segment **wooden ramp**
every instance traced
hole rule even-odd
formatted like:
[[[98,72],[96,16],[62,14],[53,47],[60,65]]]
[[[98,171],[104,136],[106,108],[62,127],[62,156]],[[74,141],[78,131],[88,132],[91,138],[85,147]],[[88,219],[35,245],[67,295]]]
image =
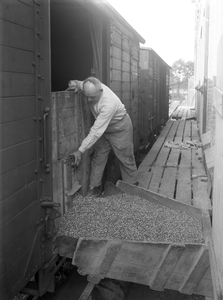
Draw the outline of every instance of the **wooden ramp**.
[[[87,300],[95,284],[99,283],[100,279],[107,278],[147,285],[152,289],[159,291],[166,289],[175,290],[185,294],[197,294],[202,295],[211,299],[213,296],[213,290],[209,258],[208,245],[206,242],[202,243],[194,243],[186,244],[182,243],[154,242],[145,242],[108,239],[80,238],[74,238],[66,236],[60,236],[56,238],[56,249],[55,254],[65,257],[72,258],[72,263],[78,267],[78,272],[82,275],[88,275],[88,284],[80,299]],[[172,209],[182,210],[202,222],[204,231],[205,241],[211,225],[207,222],[206,214],[198,208],[182,203],[170,198],[160,196],[160,195],[132,185],[122,181],[118,181],[117,185],[121,190],[128,194],[140,196],[147,200],[160,205],[164,205]]]

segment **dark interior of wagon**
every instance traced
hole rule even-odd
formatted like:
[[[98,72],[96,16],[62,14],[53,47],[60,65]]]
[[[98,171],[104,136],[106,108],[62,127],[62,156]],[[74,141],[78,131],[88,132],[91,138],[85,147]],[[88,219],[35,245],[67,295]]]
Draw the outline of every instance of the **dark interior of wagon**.
[[[51,26],[51,63],[52,91],[62,91],[66,89],[68,85],[68,81],[72,79],[83,80],[91,75],[91,70],[93,66],[93,52],[89,24],[89,11],[82,7],[79,3],[72,1],[51,0],[50,4],[51,8],[50,10]]]

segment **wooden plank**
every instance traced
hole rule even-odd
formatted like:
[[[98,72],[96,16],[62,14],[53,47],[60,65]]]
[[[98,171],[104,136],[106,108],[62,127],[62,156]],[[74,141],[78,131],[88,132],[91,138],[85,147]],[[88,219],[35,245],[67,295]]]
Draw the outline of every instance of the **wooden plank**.
[[[169,132],[168,133],[168,138],[171,137],[175,137],[176,135],[177,130],[179,125],[179,122],[177,121],[175,121],[172,126]]]
[[[96,270],[95,270],[94,274],[91,274],[92,276],[97,277],[101,279],[105,277],[106,277],[107,274],[109,270],[119,251],[122,245],[122,242],[120,241],[110,240],[108,244],[107,245],[106,252],[101,259],[100,263]]]
[[[166,283],[167,282],[177,263],[185,248],[183,245],[169,245],[165,254],[163,255],[157,270],[150,282],[149,286],[154,290],[163,291]]]
[[[193,180],[193,204],[201,209],[207,210],[211,210],[211,201],[208,195],[208,188],[207,181],[202,181],[202,178],[204,177],[199,177],[194,179]],[[208,178],[206,177],[205,177],[206,179]]]
[[[199,137],[199,130],[197,125],[197,121],[193,120],[191,121],[192,131],[192,137]]]
[[[176,182],[177,170],[176,168],[168,167],[164,169],[164,173],[162,178],[161,181],[160,187],[159,189],[159,193],[168,197],[174,198],[175,188]]]
[[[0,46],[0,58],[1,56],[0,65],[0,70],[3,72],[19,72],[22,70],[23,73],[27,73],[34,74],[35,72],[35,65],[33,65],[34,60],[35,62],[35,57],[34,52],[31,52],[13,48],[2,46]]]
[[[32,161],[27,164],[20,167],[16,169],[2,175],[1,180],[1,187],[5,187],[3,188],[5,189],[1,188],[1,196],[0,201],[2,201],[7,198],[9,197],[18,191],[22,189],[35,181],[37,176],[34,171],[36,168],[36,161]]]
[[[5,98],[1,98],[0,103],[0,109],[1,115],[0,124],[7,122],[17,121],[34,117],[36,112],[35,111],[35,101],[36,101],[34,96],[26,97],[19,97]],[[23,108],[25,107],[26,109]]]
[[[220,282],[222,278],[218,270],[218,265],[217,267],[218,262],[216,258],[213,240],[212,231],[212,227],[209,213],[205,210],[203,210],[202,213],[202,217],[204,234],[206,238],[208,241],[209,259],[211,272],[213,288],[214,299],[221,300],[222,298],[222,290]]]
[[[184,133],[184,137],[186,137],[186,140],[187,138],[192,136],[191,133],[191,121],[186,121]]]
[[[1,175],[8,172],[9,172],[22,166],[36,159],[36,151],[37,147],[36,140],[29,140],[29,141],[13,146],[15,147],[10,147],[6,149],[1,151],[1,161],[8,162],[4,164],[1,163],[0,174]],[[26,153],[26,155],[23,154]]]
[[[25,5],[20,1],[14,0],[10,0],[10,6],[8,2],[9,1],[1,1],[0,4],[0,19],[4,19],[15,24],[18,24],[24,26],[24,27],[33,28],[34,20],[33,21],[34,17],[33,9],[32,7],[28,7]],[[33,5],[33,3],[27,0],[28,5],[34,6]]]
[[[174,121],[169,120],[163,128],[160,134],[160,138],[162,136],[166,136],[169,132],[174,123]]]
[[[56,92],[51,94],[56,96],[55,97],[59,100],[57,100],[57,104],[59,111],[59,117],[60,115],[62,110],[68,108],[76,108],[77,104],[77,100],[79,96],[79,95],[73,92],[63,91],[65,92]]]
[[[190,205],[192,205],[192,201],[191,190],[192,190],[191,183],[191,170],[188,168],[179,168],[177,178],[176,196],[176,200],[178,200]]]
[[[122,52],[120,48],[115,46],[116,45],[112,44],[111,49],[111,61],[114,57],[120,59],[121,61],[122,53]]]
[[[159,152],[165,140],[165,137],[163,136],[158,138],[149,152],[146,156],[142,163],[140,165],[138,169],[139,171],[140,169],[145,167],[150,166],[154,163]]]
[[[182,139],[183,135],[186,122],[185,120],[181,120],[179,123],[179,125],[176,133],[176,137],[181,137]]]
[[[89,300],[87,299],[91,300],[90,299],[89,297],[91,293],[95,286],[95,284],[90,282],[88,282],[87,286],[86,286],[81,295],[78,299],[79,300]]]
[[[210,130],[205,133],[201,135],[201,139],[203,147],[204,150],[210,147],[211,145],[211,130]]]
[[[14,236],[14,238],[13,242],[3,249],[1,249],[0,254],[2,258],[0,261],[0,279],[1,277],[1,280],[5,273],[9,272],[10,274],[9,270],[23,255],[25,253],[31,248],[33,243],[33,239],[29,237],[34,236],[35,236],[36,231],[34,226],[28,226],[22,234],[22,238],[21,239],[21,235],[17,236]],[[19,245],[19,248],[18,246],[15,252],[15,245]],[[3,247],[3,242],[2,245]]]
[[[33,119],[25,119],[27,120],[23,120],[15,122],[11,122],[3,124],[0,125],[0,130],[1,134],[0,139],[0,148],[3,149],[13,146],[17,144],[25,142],[29,140],[31,140],[36,137],[35,136],[36,122],[35,123]]]
[[[37,209],[38,211],[38,206],[39,204],[37,200],[33,202],[32,203],[32,204],[27,207],[13,218],[1,228],[1,233],[2,237],[4,237],[1,247],[2,251],[6,249],[9,245],[15,241],[16,237],[20,236],[21,237],[24,232],[25,232],[27,228],[31,227],[36,228],[36,223],[38,220],[38,214],[36,214]]]
[[[194,261],[198,256],[200,252],[200,248],[204,246],[200,244],[194,245],[196,244],[187,244],[184,250],[177,263],[177,264],[169,278],[165,286],[165,289],[179,290],[180,287],[182,282],[184,282],[185,278],[186,278],[187,274],[189,274],[192,264],[193,266]]]
[[[0,25],[1,31],[0,40],[0,44],[6,46],[30,51],[34,51],[35,46],[34,41],[34,35],[33,30],[22,26],[17,25],[13,23],[0,19]]]
[[[190,148],[188,149],[182,149],[181,154],[179,166],[182,167],[191,168],[191,150]]]
[[[179,159],[181,152],[181,150],[179,149],[172,148],[171,150],[170,148],[170,152],[166,165],[168,167],[177,167],[178,165]]]
[[[165,166],[168,156],[169,156],[170,148],[163,146],[160,151],[156,159],[155,164],[157,166]]]
[[[148,187],[149,190],[153,192],[158,192],[161,180],[163,173],[163,169],[164,168],[160,167],[157,166],[152,168],[152,177],[150,181],[150,183]]]
[[[190,272],[183,283],[182,284],[180,288],[180,292],[187,294],[193,294],[199,283],[209,266],[209,257],[207,249],[205,245],[202,249],[201,247],[200,255],[199,256],[194,263],[192,268],[191,268]]]
[[[213,280],[209,279],[202,278],[200,282],[194,292],[194,294],[200,295],[204,295],[205,296],[205,300],[208,298],[212,298],[210,299],[214,300],[213,285],[212,281]]]
[[[120,59],[113,57],[112,62],[112,66],[111,66],[113,69],[120,70],[121,72],[122,68],[122,63],[121,59]]]
[[[164,195],[161,195],[152,191],[144,189],[140,187],[135,186],[123,181],[119,180],[116,185],[122,190],[126,193],[129,194],[139,196],[143,198],[153,202],[154,203],[163,205],[176,210],[181,210],[186,212],[193,217],[201,221],[202,219],[202,212],[201,210],[197,208],[175,200]]]
[[[8,222],[27,207],[33,203],[36,199],[37,191],[37,182],[33,182],[12,195],[3,201],[0,202],[0,210],[1,214],[0,223],[0,227],[1,227],[6,223]]]
[[[15,73],[1,72],[0,74],[2,81],[2,88],[0,91],[0,97],[14,97],[27,96],[31,96],[35,95],[35,78],[34,74]]]
[[[121,71],[113,69],[111,71],[111,80],[123,81],[122,80],[122,75]]]
[[[212,172],[214,168],[214,146],[213,146],[209,148],[204,150],[205,158],[206,165],[209,172]]]
[[[148,170],[142,170],[137,172],[137,182],[138,182],[140,187],[142,187],[146,189],[149,187],[151,179],[152,179],[153,173],[151,172],[151,168],[148,168]]]
[[[204,170],[203,160],[203,156],[202,149],[200,148],[196,149],[192,149],[191,152],[191,160],[192,158],[191,164],[192,168],[197,169],[202,169]]]

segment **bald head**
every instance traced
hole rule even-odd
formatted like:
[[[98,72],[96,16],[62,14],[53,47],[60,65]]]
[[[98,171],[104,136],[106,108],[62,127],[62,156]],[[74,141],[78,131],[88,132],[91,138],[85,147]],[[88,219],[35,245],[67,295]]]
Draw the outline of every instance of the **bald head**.
[[[83,90],[84,94],[87,98],[90,103],[94,104],[98,102],[101,96],[103,90],[102,87],[101,83],[98,79],[93,77],[90,77],[86,79],[83,84]]]

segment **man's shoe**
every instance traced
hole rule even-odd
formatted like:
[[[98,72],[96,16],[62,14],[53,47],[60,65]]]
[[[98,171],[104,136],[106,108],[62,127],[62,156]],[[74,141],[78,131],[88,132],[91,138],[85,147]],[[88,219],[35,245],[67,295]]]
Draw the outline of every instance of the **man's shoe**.
[[[88,196],[94,197],[98,197],[102,195],[102,187],[100,186],[98,187],[90,187],[88,194]]]

